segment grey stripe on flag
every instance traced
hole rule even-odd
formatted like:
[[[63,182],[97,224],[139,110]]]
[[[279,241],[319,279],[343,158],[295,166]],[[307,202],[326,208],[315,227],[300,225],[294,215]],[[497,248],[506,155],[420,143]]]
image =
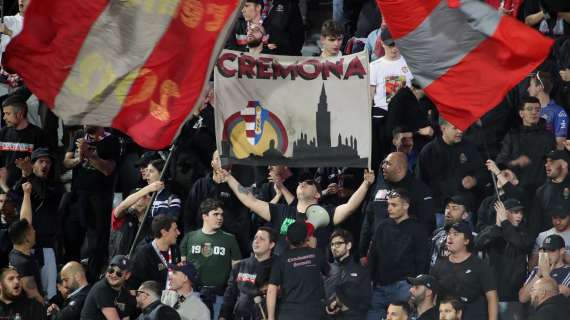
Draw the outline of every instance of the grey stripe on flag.
[[[405,59],[414,77],[422,87],[426,87],[460,61],[472,50],[478,46],[488,36],[493,34],[497,27],[500,19],[498,12],[486,4],[475,0],[463,0],[460,9],[452,9],[448,7],[447,0],[441,0],[439,4],[429,17],[420,24],[416,29],[405,36],[396,40],[397,45]]]
[[[139,69],[143,66],[150,54],[169,26],[180,0],[166,0],[159,3],[153,1],[147,4],[143,1],[110,1],[107,7],[92,26],[90,31],[83,43],[76,61],[56,98],[54,111],[63,119],[66,124],[89,124],[105,126],[109,126],[115,116],[119,111]],[[115,90],[119,86],[122,90]]]

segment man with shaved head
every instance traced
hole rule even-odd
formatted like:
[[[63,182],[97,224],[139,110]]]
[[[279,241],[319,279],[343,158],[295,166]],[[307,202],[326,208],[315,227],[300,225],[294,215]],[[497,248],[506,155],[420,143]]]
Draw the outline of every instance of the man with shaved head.
[[[421,224],[425,226],[427,232],[430,235],[434,228],[433,206],[432,201],[431,192],[426,185],[409,173],[406,153],[401,152],[392,152],[384,160],[380,168],[382,175],[379,174],[375,184],[372,189],[368,203],[364,205],[365,213],[361,233],[359,250],[361,257],[366,257],[370,241],[372,236],[381,222],[388,218],[388,195],[390,191],[397,188],[406,190],[410,194],[411,200],[409,211],[410,216],[416,217]]]
[[[570,305],[563,295],[559,294],[557,281],[548,276],[546,276],[536,281],[531,289],[531,304],[537,310],[528,320],[542,320],[546,319],[551,320],[559,320],[568,319],[570,312]]]
[[[63,287],[70,293],[61,307],[53,303],[47,310],[48,314],[52,316],[51,320],[68,320],[79,319],[83,305],[91,286],[88,284],[84,268],[80,263],[73,261],[65,264],[60,273]]]

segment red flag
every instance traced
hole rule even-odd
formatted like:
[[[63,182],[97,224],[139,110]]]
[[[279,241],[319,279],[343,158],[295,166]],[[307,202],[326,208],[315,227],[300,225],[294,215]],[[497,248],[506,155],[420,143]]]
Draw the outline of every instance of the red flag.
[[[548,57],[553,41],[509,16],[501,16],[497,11],[486,4],[477,0],[376,0],[378,4],[397,45],[416,79],[438,108],[443,117],[459,128],[464,130],[499,103],[509,91]]]
[[[151,149],[161,149],[170,144],[184,121],[192,110],[201,103],[200,97],[216,60],[217,55],[224,45],[225,36],[231,29],[231,21],[239,11],[240,0],[172,0],[150,1],[142,0],[120,1],[98,0],[51,0],[31,2],[26,12],[23,31],[9,45],[5,62],[8,68],[20,74],[31,91],[47,104],[67,124],[85,124],[114,127],[126,133],[142,146]]]

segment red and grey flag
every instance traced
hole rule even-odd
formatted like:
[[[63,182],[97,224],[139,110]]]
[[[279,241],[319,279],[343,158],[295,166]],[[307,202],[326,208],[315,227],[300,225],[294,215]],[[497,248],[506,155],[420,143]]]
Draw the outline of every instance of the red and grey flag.
[[[200,104],[200,97],[218,54],[224,44],[225,36],[231,29],[231,22],[238,11],[241,0],[32,0],[26,12],[23,30],[8,46],[5,63],[8,68],[20,74],[31,91],[47,104],[67,124],[87,124],[114,127],[126,133],[142,146],[152,149],[160,149],[171,143],[181,125],[193,109]]]
[[[468,127],[501,101],[509,90],[517,84],[548,57],[553,41],[545,37],[509,16],[501,16],[498,11],[478,0],[376,0],[399,49],[404,57],[415,78],[435,104],[444,118],[463,130]]]

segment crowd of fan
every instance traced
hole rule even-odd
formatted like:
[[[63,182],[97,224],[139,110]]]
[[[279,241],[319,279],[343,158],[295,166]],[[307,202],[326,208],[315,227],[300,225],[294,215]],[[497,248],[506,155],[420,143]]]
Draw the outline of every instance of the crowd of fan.
[[[37,126],[28,121],[28,91],[24,86],[2,98],[3,123],[0,136],[0,319],[280,319],[442,319],[447,320],[568,319],[570,311],[570,144],[567,113],[570,103],[570,12],[554,12],[538,0],[485,1],[507,15],[512,15],[557,41],[548,60],[509,93],[502,102],[465,132],[438,116],[436,109],[415,82],[373,1],[333,1],[333,20],[324,21],[320,34],[321,58],[333,57],[367,48],[371,58],[370,83],[372,102],[371,170],[352,168],[290,168],[285,166],[253,167],[225,164],[215,150],[214,103],[211,93],[205,97],[204,107],[192,114],[172,149],[160,151],[144,151],[128,137],[111,129],[93,126],[59,128],[56,116],[45,111]],[[247,0],[226,47],[256,53],[300,55],[308,23],[307,1],[275,0]],[[2,26],[4,36],[13,34],[8,25]],[[27,1],[20,1],[22,12]]]

